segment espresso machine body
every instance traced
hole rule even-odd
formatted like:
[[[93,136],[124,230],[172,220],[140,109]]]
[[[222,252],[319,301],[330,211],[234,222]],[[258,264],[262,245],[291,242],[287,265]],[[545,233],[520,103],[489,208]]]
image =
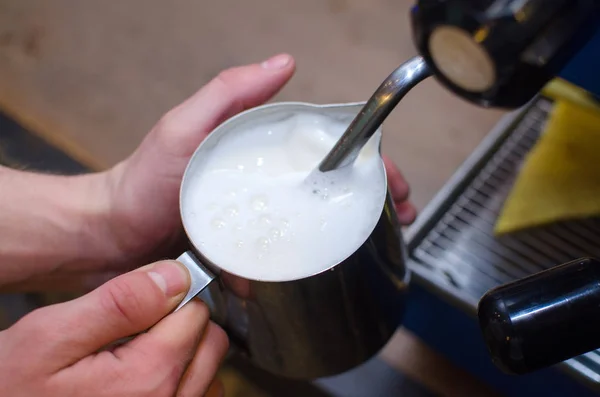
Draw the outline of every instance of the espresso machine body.
[[[414,7],[411,14],[415,44],[437,80],[460,98],[481,106],[514,109],[528,104],[551,79],[558,76],[570,81],[596,95],[600,93],[600,0],[421,0]],[[526,374],[555,364],[600,347],[600,262],[592,258],[572,258],[573,261],[491,290],[480,299],[478,313],[481,330],[494,363],[504,372],[512,374]]]

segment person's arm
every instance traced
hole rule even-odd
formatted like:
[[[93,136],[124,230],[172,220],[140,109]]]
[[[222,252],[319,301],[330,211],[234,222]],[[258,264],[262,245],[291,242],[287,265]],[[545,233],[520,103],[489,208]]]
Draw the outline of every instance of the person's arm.
[[[33,280],[42,277],[47,281],[60,275],[61,284],[69,274],[87,272],[98,273],[106,269],[109,264],[117,259],[117,249],[109,244],[114,240],[109,237],[110,231],[107,222],[109,207],[108,189],[105,174],[101,173],[78,176],[62,176],[42,174],[0,167],[0,288]]]

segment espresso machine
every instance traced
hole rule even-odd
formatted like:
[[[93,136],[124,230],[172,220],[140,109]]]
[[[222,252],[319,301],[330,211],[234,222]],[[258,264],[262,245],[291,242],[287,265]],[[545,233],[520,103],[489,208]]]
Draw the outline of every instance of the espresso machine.
[[[544,122],[552,108],[552,101],[539,93],[554,77],[560,77],[588,91],[591,99],[600,94],[600,0],[421,0],[412,8],[411,17],[415,44],[436,80],[458,97],[480,106],[514,110],[502,120],[426,208],[408,234],[409,262],[414,275],[411,308],[406,316],[405,326],[458,363],[509,395],[594,395],[593,390],[600,391],[600,332],[600,260],[599,221],[592,219],[564,222],[543,230],[532,230],[499,240],[492,234],[493,222],[525,156],[539,138]]]

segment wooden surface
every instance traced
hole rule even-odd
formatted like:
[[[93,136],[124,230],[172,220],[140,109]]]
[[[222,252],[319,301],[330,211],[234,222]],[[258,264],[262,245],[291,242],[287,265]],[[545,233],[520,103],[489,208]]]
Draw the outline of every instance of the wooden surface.
[[[223,68],[264,59],[277,52],[286,51],[297,57],[298,74],[276,100],[293,100],[323,103],[365,100],[388,74],[402,62],[415,54],[410,35],[408,12],[411,0],[279,0],[275,2],[270,0],[175,0],[166,2],[157,0],[102,1],[80,0],[0,0],[0,107],[29,128],[63,147],[87,163],[100,168],[111,166],[131,152],[160,115],[195,91]],[[404,100],[385,124],[384,150],[399,164],[411,184],[413,200],[420,209],[425,205],[499,118],[501,112],[476,108],[452,96],[430,78],[420,85]],[[401,332],[384,353],[389,362],[436,389],[446,389],[446,395],[459,395],[448,380],[455,369],[426,348],[415,338]],[[490,395],[481,387],[476,395]],[[470,381],[463,373],[462,383]]]

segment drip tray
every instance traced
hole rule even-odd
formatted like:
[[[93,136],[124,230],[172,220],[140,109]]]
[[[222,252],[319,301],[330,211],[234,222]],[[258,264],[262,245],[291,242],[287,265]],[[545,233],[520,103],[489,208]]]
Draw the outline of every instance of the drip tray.
[[[600,257],[600,218],[563,222],[496,238],[493,232],[495,222],[509,193],[527,154],[535,144],[543,131],[545,122],[552,109],[552,101],[542,97],[535,100],[525,109],[507,116],[470,157],[424,211],[418,221],[408,232],[410,262],[416,281],[436,290],[446,299],[459,305],[470,313],[475,314],[478,301],[486,291],[496,286],[578,258],[587,256]],[[572,375],[596,388],[600,388],[600,351],[595,351],[560,364]]]

